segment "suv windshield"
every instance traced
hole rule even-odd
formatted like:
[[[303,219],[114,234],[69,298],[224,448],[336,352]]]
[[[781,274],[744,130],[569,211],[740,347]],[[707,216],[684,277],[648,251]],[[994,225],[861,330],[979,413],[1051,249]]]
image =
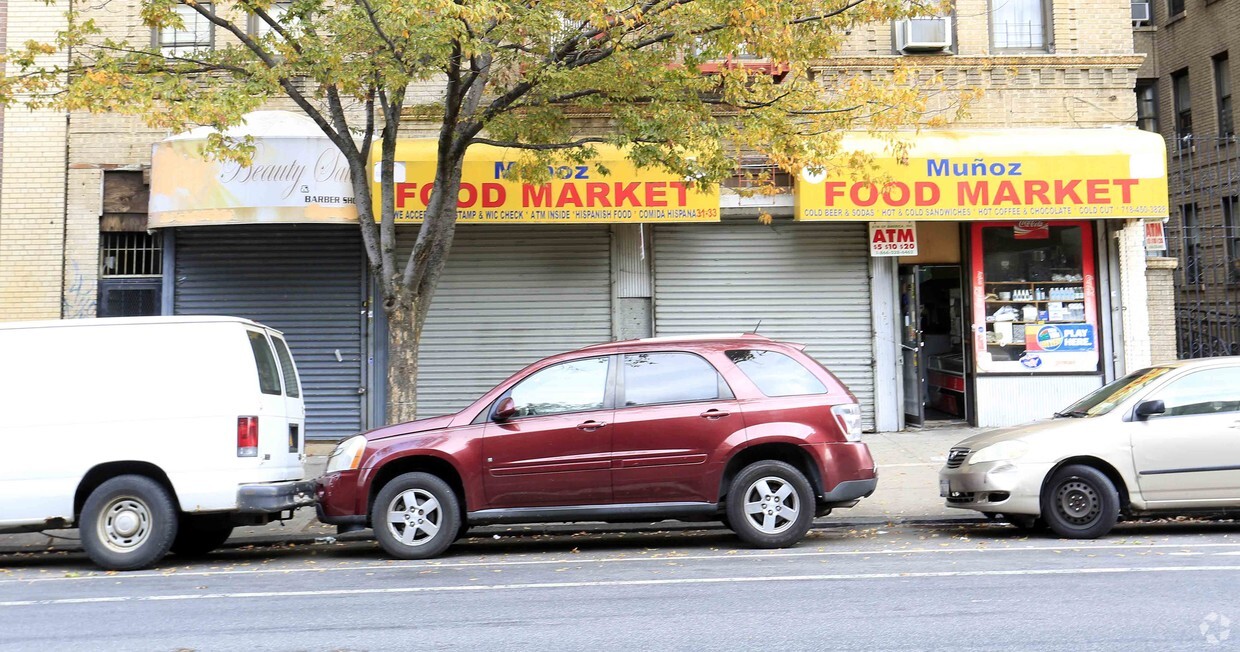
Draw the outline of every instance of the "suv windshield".
[[[1171,367],[1155,367],[1140,370],[1106,385],[1083,398],[1062,412],[1056,413],[1055,417],[1087,417],[1103,415],[1109,413],[1120,403],[1155,380],[1172,371]]]

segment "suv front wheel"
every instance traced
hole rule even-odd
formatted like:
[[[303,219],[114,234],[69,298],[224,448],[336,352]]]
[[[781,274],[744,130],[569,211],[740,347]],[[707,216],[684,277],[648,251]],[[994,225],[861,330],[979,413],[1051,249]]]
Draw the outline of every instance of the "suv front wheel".
[[[733,480],[727,496],[727,516],[731,527],[742,540],[751,545],[762,548],[781,548],[791,546],[802,539],[810,527],[814,514],[814,500],[811,486],[802,473],[791,465],[780,461],[767,460],[756,462],[745,467]]]
[[[399,559],[422,559],[438,556],[455,540],[461,522],[459,502],[452,488],[439,477],[427,473],[413,472],[398,476],[384,486],[377,496],[372,509],[371,520],[376,539],[388,554]]]

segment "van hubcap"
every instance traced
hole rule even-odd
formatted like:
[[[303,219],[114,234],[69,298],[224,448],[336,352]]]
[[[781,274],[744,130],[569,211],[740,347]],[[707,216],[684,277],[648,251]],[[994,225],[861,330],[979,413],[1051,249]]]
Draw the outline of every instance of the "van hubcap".
[[[99,524],[100,539],[111,549],[118,552],[128,552],[142,545],[149,537],[151,530],[151,515],[146,505],[137,499],[130,497],[119,497],[112,500],[103,511]]]
[[[754,528],[765,534],[778,534],[790,528],[796,521],[800,511],[799,499],[794,487],[783,479],[773,476],[769,476],[760,479],[751,484],[745,494],[745,514]]]
[[[421,489],[411,489],[399,494],[390,502],[388,510],[388,527],[391,534],[404,545],[419,546],[427,543],[436,537],[441,525],[443,514],[439,501],[428,491]]]

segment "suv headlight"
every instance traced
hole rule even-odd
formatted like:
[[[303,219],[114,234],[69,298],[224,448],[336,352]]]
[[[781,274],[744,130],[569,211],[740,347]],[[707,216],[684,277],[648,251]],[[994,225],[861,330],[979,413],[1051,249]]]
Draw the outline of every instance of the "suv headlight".
[[[969,455],[968,464],[975,464],[1005,460],[1014,460],[1026,455],[1029,447],[1027,443],[1017,440],[999,442],[982,448]]]
[[[357,435],[338,444],[329,457],[326,468],[325,474],[357,469],[368,440],[362,435]]]

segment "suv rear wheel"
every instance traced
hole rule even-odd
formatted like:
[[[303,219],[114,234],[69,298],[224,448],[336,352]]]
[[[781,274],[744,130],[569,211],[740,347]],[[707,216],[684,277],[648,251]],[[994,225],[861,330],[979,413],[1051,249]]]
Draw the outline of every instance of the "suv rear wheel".
[[[385,485],[379,493],[372,508],[371,521],[376,538],[388,554],[399,559],[422,559],[436,556],[444,551],[455,539],[461,524],[459,502],[453,490],[439,477],[427,473],[415,472],[400,475]]]
[[[810,485],[803,474],[789,463],[768,460],[756,462],[746,467],[734,478],[727,496],[727,515],[730,526],[742,540],[751,545],[762,548],[780,548],[792,545],[803,538],[812,523],[814,507],[813,493]]]

